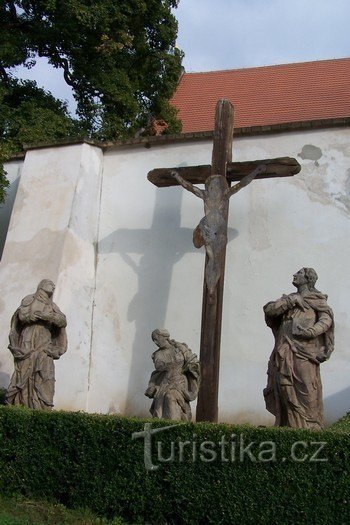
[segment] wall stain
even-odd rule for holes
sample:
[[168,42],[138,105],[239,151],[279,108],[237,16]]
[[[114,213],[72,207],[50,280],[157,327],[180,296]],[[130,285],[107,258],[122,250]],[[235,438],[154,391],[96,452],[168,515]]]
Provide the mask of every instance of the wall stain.
[[349,214],[350,214],[350,167],[347,171],[347,175],[345,181],[344,188],[345,192],[346,193],[335,196],[335,199],[341,203],[343,205],[344,205]]
[[16,265],[18,261],[25,262],[21,267],[20,275],[16,275],[17,280],[21,280],[26,281],[28,276],[34,274],[40,276],[39,280],[43,278],[55,278],[60,264],[65,237],[65,231],[54,231],[46,228],[37,232],[35,236],[28,240],[24,241],[10,241],[6,243],[2,261],[3,265],[12,264]]
[[[312,165],[304,165],[302,171],[296,180],[298,182],[302,182],[310,200],[329,206],[335,206],[348,217],[350,216],[350,169],[347,170],[347,174],[343,183],[340,176],[333,180],[329,180],[327,176],[329,168],[328,163],[324,163],[316,171]],[[334,187],[334,180],[336,180],[337,185]]]
[[315,161],[315,165],[317,166],[319,165],[317,161],[322,157],[322,151],[319,147],[312,145],[304,145],[301,152],[297,155],[304,160],[311,160]]

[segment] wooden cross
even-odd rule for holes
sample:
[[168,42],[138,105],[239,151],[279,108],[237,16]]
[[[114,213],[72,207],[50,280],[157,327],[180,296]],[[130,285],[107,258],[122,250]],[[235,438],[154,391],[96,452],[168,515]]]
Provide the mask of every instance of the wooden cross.
[[[229,202],[229,197],[248,184],[255,178],[264,178],[292,176],[300,171],[300,164],[293,158],[282,158],[243,162],[232,162],[232,149],[234,118],[234,108],[228,100],[218,100],[216,108],[215,125],[211,165],[152,170],[148,175],[148,179],[159,188],[180,184],[186,189],[204,200],[205,216],[195,230],[193,240],[196,247],[205,246],[206,256],[203,292],[200,354],[201,370],[201,385],[198,397],[196,420],[216,422],[218,418],[218,398],[222,313]],[[201,190],[192,184],[205,184],[205,189]],[[230,187],[232,181],[239,181],[235,186]]]

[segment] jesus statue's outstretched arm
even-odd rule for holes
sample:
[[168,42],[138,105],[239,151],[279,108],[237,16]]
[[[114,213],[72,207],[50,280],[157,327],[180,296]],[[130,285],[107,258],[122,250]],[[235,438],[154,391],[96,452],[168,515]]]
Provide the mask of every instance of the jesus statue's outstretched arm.
[[228,189],[226,194],[228,198],[235,194],[237,192],[241,189],[249,184],[256,176],[260,174],[265,173],[266,169],[266,166],[262,164],[263,165],[260,165],[254,170],[249,174],[245,176],[242,180],[230,188]]
[[178,172],[174,171],[171,172],[172,177],[176,179],[183,188],[191,192],[198,197],[203,199],[204,197],[204,191],[199,188],[195,186],[181,177]]

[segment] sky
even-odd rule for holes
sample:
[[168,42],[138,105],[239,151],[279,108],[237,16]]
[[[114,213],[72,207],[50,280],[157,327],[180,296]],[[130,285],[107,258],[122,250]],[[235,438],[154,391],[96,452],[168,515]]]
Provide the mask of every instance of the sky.
[[[180,0],[179,7],[174,12],[179,24],[179,31],[177,44],[185,53],[183,64],[187,72],[229,69],[346,57],[350,56],[349,22],[350,18],[350,0]],[[65,83],[61,71],[51,67],[45,59],[40,59],[32,69],[18,68],[14,73],[20,77],[36,80],[39,86],[51,91],[54,96],[68,101],[71,112],[76,108],[70,88]]]

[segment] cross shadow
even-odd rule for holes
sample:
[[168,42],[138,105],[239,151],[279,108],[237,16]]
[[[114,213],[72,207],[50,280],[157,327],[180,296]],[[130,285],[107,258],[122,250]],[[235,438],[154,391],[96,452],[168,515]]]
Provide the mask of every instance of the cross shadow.
[[6,196],[5,201],[0,207],[0,226],[1,224],[0,233],[0,260],[1,260],[5,244],[11,216],[12,211],[19,183],[20,177],[18,176],[8,187],[6,191]]
[[[156,328],[164,328],[170,291],[170,287],[174,265],[187,253],[195,253],[204,260],[205,253],[204,249],[198,250],[192,244],[193,228],[181,228],[181,205],[183,190],[175,187],[167,189],[157,189],[152,225],[149,229],[121,229],[117,230],[100,241],[98,248],[99,253],[107,253],[116,252],[132,269],[138,277],[138,291],[129,304],[127,315],[127,321],[135,323],[135,338],[133,344],[127,395],[126,397],[125,414],[132,416],[146,416],[151,402],[144,395],[153,366],[150,357],[155,348],[150,338],[151,332]],[[229,229],[228,234],[230,241],[238,235],[237,230]],[[141,255],[139,263],[135,263],[130,254]],[[197,299],[201,304],[201,287]]]

